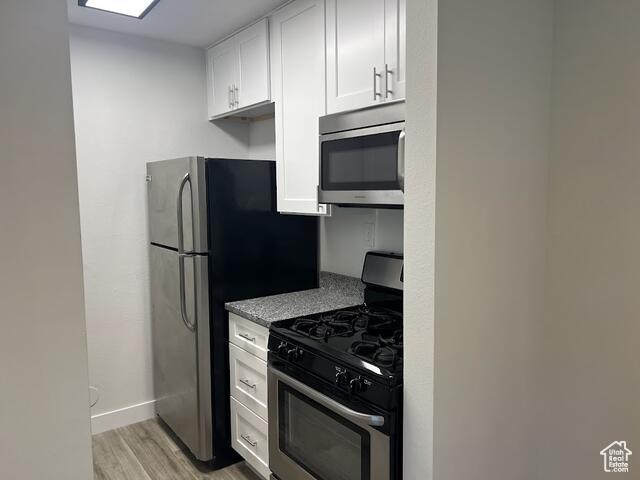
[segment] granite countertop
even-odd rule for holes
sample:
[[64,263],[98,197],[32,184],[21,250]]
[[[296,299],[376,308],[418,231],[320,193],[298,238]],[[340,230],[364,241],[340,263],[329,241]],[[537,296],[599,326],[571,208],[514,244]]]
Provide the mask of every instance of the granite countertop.
[[362,304],[364,300],[364,284],[357,278],[326,272],[320,272],[320,288],[226,303],[225,309],[268,328],[271,322],[324,312],[336,309],[345,308]]

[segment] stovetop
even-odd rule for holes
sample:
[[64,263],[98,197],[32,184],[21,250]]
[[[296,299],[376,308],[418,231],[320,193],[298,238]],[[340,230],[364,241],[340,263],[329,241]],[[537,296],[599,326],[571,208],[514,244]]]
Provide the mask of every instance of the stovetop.
[[379,306],[364,305],[293,319],[276,322],[270,327],[273,332],[283,337],[297,341],[308,347],[355,367],[364,368],[369,372],[385,377],[401,376],[403,347],[402,313],[396,310]]

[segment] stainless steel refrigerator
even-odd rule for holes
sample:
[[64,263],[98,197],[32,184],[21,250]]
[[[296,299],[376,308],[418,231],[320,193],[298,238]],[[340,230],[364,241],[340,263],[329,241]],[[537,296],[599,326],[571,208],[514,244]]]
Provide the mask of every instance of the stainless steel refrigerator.
[[275,174],[274,162],[266,161],[190,158],[147,163],[150,275],[154,384],[157,414],[197,458],[221,467],[238,459],[231,448],[229,401],[228,323],[224,302],[318,287],[318,222],[316,218],[278,214],[276,207]]

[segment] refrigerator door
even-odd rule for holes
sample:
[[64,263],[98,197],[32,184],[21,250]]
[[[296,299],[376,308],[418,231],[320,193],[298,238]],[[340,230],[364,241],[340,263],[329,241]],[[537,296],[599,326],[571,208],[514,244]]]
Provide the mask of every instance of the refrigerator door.
[[150,254],[152,333],[154,364],[154,384],[156,399],[156,412],[162,419],[187,446],[198,459],[206,461],[213,457],[211,407],[208,281],[208,257],[203,255],[180,255],[175,251],[154,245],[150,245]]
[[175,249],[179,249],[178,211],[182,208],[182,224],[184,248],[186,252],[206,253],[208,249],[207,242],[206,215],[206,190],[204,164],[204,158],[198,157],[189,157],[185,158],[147,163],[148,205],[149,231],[151,243]]

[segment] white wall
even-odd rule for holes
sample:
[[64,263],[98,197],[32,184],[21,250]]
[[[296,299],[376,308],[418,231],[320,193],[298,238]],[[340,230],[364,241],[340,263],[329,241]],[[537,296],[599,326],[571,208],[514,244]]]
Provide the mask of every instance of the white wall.
[[[84,258],[90,382],[99,389],[100,400],[92,410],[94,432],[143,419],[153,414],[152,365],[148,281],[145,164],[150,161],[193,155],[244,157],[248,156],[248,131],[245,125],[224,123],[213,125],[206,121],[205,66],[203,50],[83,27],[73,26],[71,36],[71,53],[83,251]],[[107,413],[119,409],[128,409],[112,415]]]
[[69,60],[66,3],[62,1],[3,0],[0,4],[0,322],[0,464],[2,478],[31,480],[40,479],[88,480],[93,477],[89,423],[87,360],[83,299],[82,266]]
[[638,55],[640,2],[633,0],[606,2],[595,0],[557,0],[556,5],[552,161],[549,230],[548,313],[542,323],[540,389],[544,394],[540,407],[539,478],[546,480],[573,478],[584,480],[607,478],[599,452],[614,441],[626,441],[632,452],[629,478],[637,478],[640,473],[640,417],[638,413],[640,376],[640,335],[638,281],[640,277],[640,224],[638,220],[640,201],[640,138],[638,131],[640,120],[640,59]]
[[404,418],[404,479],[433,480],[434,360],[435,231],[436,215],[436,147],[437,119],[436,115],[437,77],[438,0],[407,0],[407,76],[405,221],[404,229],[405,257],[404,284]]
[[[552,0],[486,0],[449,0],[438,4],[437,41],[437,158],[435,222],[435,300],[432,296],[433,161],[434,35],[434,6],[409,5],[409,61],[408,84],[410,108],[407,133],[409,153],[406,248],[407,277],[405,338],[410,340],[406,347],[406,466],[410,478],[420,478],[420,468],[432,469],[437,480],[533,479],[535,474],[534,426],[537,326],[544,314],[546,211],[549,148],[553,7]],[[429,397],[434,392],[433,463],[429,464]],[[435,382],[431,391],[431,378],[432,324],[435,329]],[[428,452],[423,456],[419,441],[423,438]],[[424,407],[420,404],[419,391],[425,395]],[[426,48],[430,55],[423,56],[420,48]],[[435,306],[434,323],[430,311]]]
[[249,146],[250,158],[261,160],[275,160],[275,122],[273,118],[252,122],[248,124],[249,134]]
[[364,258],[367,251],[372,250],[385,250],[403,254],[403,210],[359,208],[348,208],[334,207],[332,217],[322,217],[320,226],[321,270],[357,277],[361,276]]

